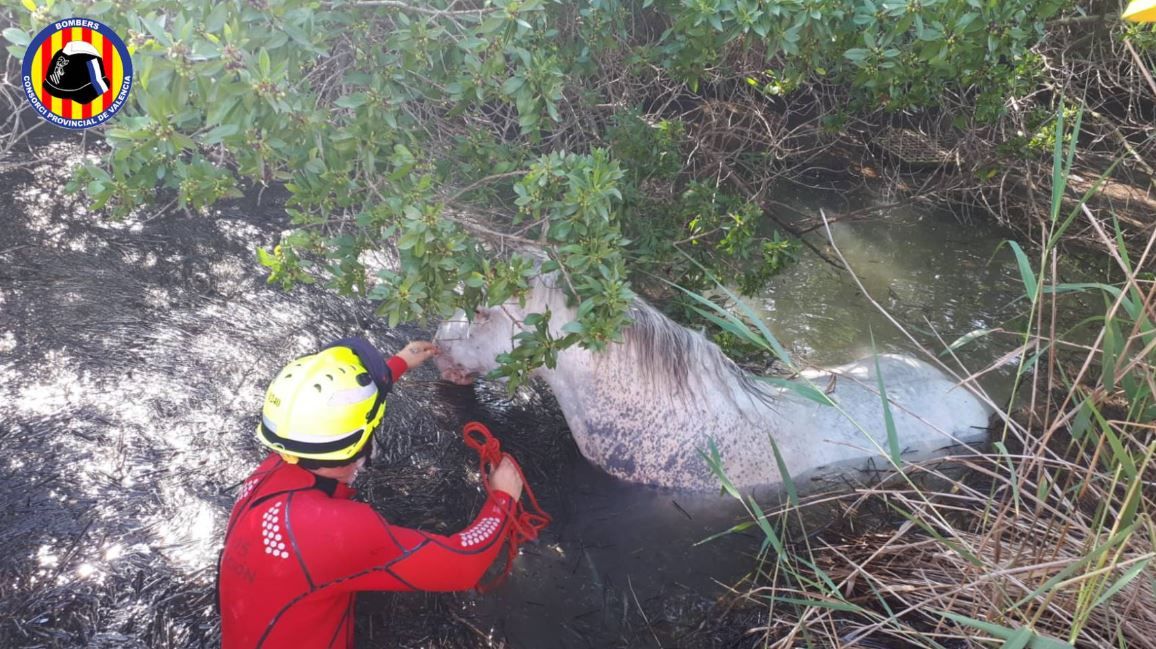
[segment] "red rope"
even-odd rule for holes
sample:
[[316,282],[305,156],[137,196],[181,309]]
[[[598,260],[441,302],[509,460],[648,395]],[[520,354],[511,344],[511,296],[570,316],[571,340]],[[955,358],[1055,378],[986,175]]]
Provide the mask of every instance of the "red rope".
[[512,570],[514,561],[522,543],[538,539],[539,532],[553,520],[539,505],[533,492],[524,475],[520,466],[512,456],[501,452],[499,442],[485,425],[475,421],[470,421],[463,428],[464,443],[479,454],[479,472],[488,495],[493,491],[490,481],[490,476],[504,457],[510,459],[523,482],[523,498],[512,503],[506,510],[509,526],[506,564],[503,573],[488,583],[478,585],[478,590],[484,593],[503,583]]

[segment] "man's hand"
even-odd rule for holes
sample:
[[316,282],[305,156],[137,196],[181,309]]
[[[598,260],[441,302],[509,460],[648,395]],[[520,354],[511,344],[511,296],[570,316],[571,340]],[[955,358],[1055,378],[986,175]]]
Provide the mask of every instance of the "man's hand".
[[410,369],[417,367],[439,353],[438,347],[429,341],[411,341],[399,352],[396,355],[402,359]]
[[490,476],[490,486],[496,490],[502,491],[512,496],[515,502],[519,499],[523,489],[523,481],[519,471],[510,457],[503,457],[500,463]]

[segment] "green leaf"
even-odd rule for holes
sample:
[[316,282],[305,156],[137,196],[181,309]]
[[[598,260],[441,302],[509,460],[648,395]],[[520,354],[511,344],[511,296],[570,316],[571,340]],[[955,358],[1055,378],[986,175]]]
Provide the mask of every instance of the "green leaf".
[[166,47],[171,47],[172,43],[171,37],[166,31],[164,27],[164,19],[163,15],[160,19],[151,17],[142,17],[141,20],[146,30],[162,45]]
[[213,145],[218,144],[226,138],[235,134],[239,131],[239,126],[235,123],[221,125],[209,130],[201,136],[201,143],[207,145]]
[[261,48],[258,57],[258,67],[262,77],[268,78],[271,71],[271,62],[269,53],[265,48]]
[[344,108],[356,108],[369,102],[369,96],[365,93],[353,93],[355,94],[346,95],[339,98],[333,103],[337,106]]
[[220,124],[224,123],[229,114],[237,105],[241,103],[241,98],[235,95],[227,99],[214,103],[206,118],[207,124]]
[[797,490],[788,468],[774,439],[773,435],[768,435],[779,471],[780,477],[783,483],[788,496],[788,503],[794,507],[798,507],[799,501]]
[[224,26],[228,17],[228,3],[218,3],[205,20],[205,30],[209,33],[218,33]]
[[[1109,465],[1114,469],[1118,466],[1128,480],[1135,480],[1138,475],[1138,469],[1130,452],[1113,428],[1099,411],[1093,407],[1092,413],[1099,424],[1104,438],[1112,452],[1112,457],[1116,465]],[[1130,507],[1125,506],[1119,516],[1119,524],[1131,525],[1129,514]]]
[[1116,371],[1118,355],[1123,349],[1123,335],[1114,319],[1104,323],[1103,333],[1101,371],[1101,382],[1108,393],[1114,392],[1116,385]]
[[744,325],[731,320],[732,321],[725,320],[694,306],[690,306],[690,308],[704,318],[718,326],[725,331],[745,341],[750,344],[758,346],[763,346],[762,342]]
[[263,266],[271,269],[280,264],[276,256],[261,247],[257,247],[256,252],[259,263]]
[[774,601],[800,606],[828,609],[849,612],[862,612],[862,608],[853,604],[845,602],[810,599],[806,599],[787,597],[776,595],[770,598]]
[[303,169],[308,172],[315,175],[321,175],[327,170],[324,162],[317,158],[311,158],[303,165]]
[[957,350],[974,340],[987,336],[995,330],[986,329],[977,329],[965,334],[950,344],[946,350],[940,353],[941,356]]
[[500,15],[490,15],[478,26],[478,32],[481,34],[492,34],[505,27],[505,20]]
[[1024,627],[1016,630],[1003,644],[1001,649],[1024,649],[1032,639],[1033,635],[1030,629]]
[[823,406],[836,406],[835,401],[823,391],[808,382],[800,380],[790,380],[777,377],[773,377],[755,376],[754,378],[759,381],[768,383],[777,387],[793,391],[800,396]]
[[4,29],[2,33],[5,39],[17,46],[25,47],[30,44],[31,39],[27,32],[18,28],[13,27]]
[[758,315],[750,308],[748,304],[732,291],[722,284],[718,283],[719,287],[730,297],[749,321],[753,323],[760,335],[761,346],[770,348],[780,360],[788,366],[792,366],[792,362],[789,354]]
[[696,546],[705,544],[717,539],[728,535],[734,533],[742,532],[755,526],[755,521],[744,521],[733,526],[725,530],[712,535],[694,544]]
[[1110,587],[1099,597],[1093,605],[1092,609],[1097,608],[1108,601],[1114,595],[1126,586],[1139,575],[1142,574],[1150,562],[1151,558],[1144,560],[1133,566],[1125,573]]
[[995,441],[994,446],[1007,465],[1008,471],[1010,478],[1009,482],[1012,488],[1013,501],[1018,508],[1021,502],[1020,483],[1017,477],[1016,464],[1011,456],[1005,444],[1001,441]]
[[[1021,629],[1014,629],[983,621],[947,611],[934,611],[944,617],[963,625],[978,629],[985,632],[998,639],[1006,641],[1011,639],[1020,633]],[[1031,649],[1075,649],[1071,644],[1057,639],[1032,634],[1027,647]]]
[[710,469],[719,480],[725,492],[734,498],[741,501],[742,497],[737,489],[726,475],[721,456],[713,438],[708,437],[707,441],[708,447],[706,454],[700,451],[700,453],[706,461]]
[[778,556],[784,556],[786,552],[782,542],[778,535],[771,526],[766,515],[753,496],[748,495],[747,500],[748,506],[753,512],[755,521],[764,534],[764,549],[768,544],[774,549]]
[[[1044,593],[1050,591],[1062,582],[1070,578],[1085,567],[1098,561],[1103,554],[1117,546],[1125,539],[1133,533],[1134,526],[1130,525],[1120,530],[1116,534],[1065,567],[1050,577],[1042,584],[1029,593],[1007,607],[1006,611],[1018,609],[1028,602],[1035,600]],[[1037,489],[1037,500],[1045,501],[1044,495],[1051,486],[1048,482],[1048,475],[1044,474]]]
[[1027,297],[1033,304],[1037,299],[1037,292],[1038,284],[1036,276],[1025,253],[1016,241],[1007,241],[1015,255],[1022,281],[1024,285]]
[[856,64],[860,64],[864,62],[870,53],[866,48],[852,48],[844,52],[844,57]]
[[33,0],[22,0],[22,5],[30,12],[36,12],[37,6]]
[[1117,287],[1100,283],[1065,283],[1054,285],[1045,285],[1042,290],[1046,294],[1084,293],[1091,289],[1097,289],[1108,293],[1114,297],[1119,297],[1121,290]]
[[1091,428],[1092,414],[1092,410],[1095,406],[1091,398],[1087,398],[1082,401],[1078,407],[1076,416],[1072,420],[1069,429],[1071,436],[1075,439],[1082,440]]
[[512,76],[504,82],[501,89],[503,94],[508,96],[512,96],[524,85],[525,81],[524,77]]
[[887,396],[886,389],[879,363],[878,354],[875,350],[875,344],[872,332],[871,338],[877,382],[882,406],[887,437],[888,447],[892,463],[897,467],[901,466],[901,449],[899,445],[897,433],[890,402]]

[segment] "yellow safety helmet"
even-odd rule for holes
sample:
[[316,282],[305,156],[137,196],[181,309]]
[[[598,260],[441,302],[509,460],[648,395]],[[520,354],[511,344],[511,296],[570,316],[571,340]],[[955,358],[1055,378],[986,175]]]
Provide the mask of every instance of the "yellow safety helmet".
[[1123,18],[1136,22],[1156,22],[1156,0],[1133,0],[1125,10],[1123,14]]
[[[257,428],[257,438],[262,444],[279,453],[287,462],[296,463],[301,458],[342,463],[356,457],[366,444],[385,413],[385,396],[389,389],[388,376],[376,378],[366,366],[381,368],[387,374],[383,361],[374,349],[375,359],[364,362],[350,346],[332,346],[319,352],[291,361],[269,385],[264,401],[262,419]],[[356,341],[373,350],[367,341]]]

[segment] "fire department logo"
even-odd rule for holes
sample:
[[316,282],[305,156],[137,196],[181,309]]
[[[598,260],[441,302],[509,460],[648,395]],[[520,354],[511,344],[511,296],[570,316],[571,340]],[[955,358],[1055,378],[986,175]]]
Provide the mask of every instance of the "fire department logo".
[[72,18],[51,23],[31,41],[23,59],[22,80],[25,95],[39,115],[55,125],[71,129],[86,129],[102,124],[119,111],[126,101],[131,87],[133,70],[128,50],[121,38],[107,26],[97,21],[83,18]]

